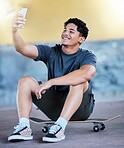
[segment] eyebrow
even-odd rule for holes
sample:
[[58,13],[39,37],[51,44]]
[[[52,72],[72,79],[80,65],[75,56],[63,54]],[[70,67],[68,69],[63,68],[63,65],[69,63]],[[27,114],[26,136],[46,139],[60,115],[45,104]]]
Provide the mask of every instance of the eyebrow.
[[70,30],[73,31],[77,31],[77,29],[76,28],[72,29],[74,28],[68,28],[64,27],[64,29]]

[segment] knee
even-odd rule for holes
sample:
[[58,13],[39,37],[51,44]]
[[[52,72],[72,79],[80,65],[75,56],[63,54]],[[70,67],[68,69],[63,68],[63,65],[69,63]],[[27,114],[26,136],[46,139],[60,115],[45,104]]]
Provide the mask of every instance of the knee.
[[88,80],[87,82],[77,85],[73,86],[70,86],[70,91],[73,90],[75,90],[77,92],[84,92],[82,93],[86,92],[89,86]]
[[27,77],[23,77],[19,80],[18,85],[18,90],[20,88],[29,87],[30,87],[30,86],[32,79],[31,77],[25,76]]

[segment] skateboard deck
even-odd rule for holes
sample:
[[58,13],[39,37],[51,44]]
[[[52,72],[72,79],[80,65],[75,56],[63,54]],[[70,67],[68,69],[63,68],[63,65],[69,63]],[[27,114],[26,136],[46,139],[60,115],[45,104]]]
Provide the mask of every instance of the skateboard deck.
[[[103,124],[112,120],[114,120],[120,117],[120,115],[116,115],[118,116],[112,116],[114,117],[104,119],[102,118],[96,118],[90,119],[90,118],[86,120],[82,121],[68,121],[70,122],[85,123],[93,123],[94,124],[93,129],[93,131],[98,132],[100,130],[104,130],[105,128],[105,124]],[[50,127],[55,121],[50,120],[46,120],[34,117],[30,117],[30,121],[35,123],[38,124],[45,124],[42,129],[43,132],[47,132],[48,131]]]

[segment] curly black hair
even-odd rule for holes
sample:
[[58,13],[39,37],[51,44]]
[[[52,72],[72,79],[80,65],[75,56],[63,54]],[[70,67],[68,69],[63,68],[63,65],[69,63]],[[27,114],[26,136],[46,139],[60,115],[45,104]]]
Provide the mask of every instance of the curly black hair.
[[87,28],[89,27],[87,27],[85,22],[77,18],[72,18],[68,19],[64,24],[64,28],[65,27],[70,23],[72,23],[76,25],[77,26],[77,30],[80,32],[81,36],[85,37],[85,40],[87,38],[89,29]]

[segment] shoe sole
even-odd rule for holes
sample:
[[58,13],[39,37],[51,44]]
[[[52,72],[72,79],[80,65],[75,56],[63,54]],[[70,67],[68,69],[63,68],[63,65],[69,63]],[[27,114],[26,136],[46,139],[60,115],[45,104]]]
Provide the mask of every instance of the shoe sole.
[[8,141],[12,142],[21,141],[32,140],[33,138],[33,136],[29,136],[31,137],[27,136],[15,135],[11,136],[8,138]]
[[61,137],[63,138],[54,138],[44,137],[43,136],[42,141],[47,142],[59,142],[65,139],[65,136]]

